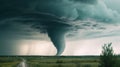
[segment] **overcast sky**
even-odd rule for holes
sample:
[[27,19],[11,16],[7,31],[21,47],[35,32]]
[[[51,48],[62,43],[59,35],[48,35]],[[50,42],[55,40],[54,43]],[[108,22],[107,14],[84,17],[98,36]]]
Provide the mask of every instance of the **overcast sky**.
[[113,50],[114,48],[115,53],[120,54],[119,46],[120,42],[120,9],[119,5],[120,1],[118,0],[35,0],[37,1],[29,0],[23,0],[19,1],[13,0],[12,1],[6,0],[1,0],[0,3],[0,51],[0,55],[56,55],[56,52],[59,56],[59,54],[64,55],[98,55],[101,53],[102,47],[104,44],[108,44],[112,42]]

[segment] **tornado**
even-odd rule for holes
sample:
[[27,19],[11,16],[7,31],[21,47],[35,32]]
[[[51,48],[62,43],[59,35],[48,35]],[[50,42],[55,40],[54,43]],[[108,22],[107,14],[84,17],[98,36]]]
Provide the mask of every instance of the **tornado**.
[[[48,36],[56,48],[57,50],[56,56],[60,56],[63,52],[65,48],[65,34],[70,30],[68,29],[72,26],[68,24],[65,23],[68,22],[64,20],[59,18],[56,16],[50,14],[44,13],[29,13],[31,14],[24,15],[24,19],[26,16],[27,20],[30,16],[30,18],[34,18],[33,19],[34,24],[32,22],[31,25],[32,24],[35,25],[31,27],[41,30],[39,31],[44,30],[45,31],[46,29],[46,31],[48,35]],[[28,19],[28,24],[29,23],[31,23],[29,21]],[[26,23],[27,21],[23,22]],[[37,21],[36,23],[34,22]]]
[[57,56],[61,55],[65,48],[65,42],[64,35],[65,37],[65,32],[55,31],[54,29],[52,30],[48,29],[48,35],[53,43],[57,50],[57,55],[56,53]]
[[[50,14],[44,13],[31,13],[28,15],[26,15],[27,19],[28,17],[32,17],[34,20],[34,26],[31,27],[41,30],[39,31],[43,30],[46,31],[47,35],[48,33],[48,36],[55,47],[57,51],[56,56],[60,56],[63,52],[65,48],[65,34],[70,30],[68,29],[72,26],[68,24],[65,23],[69,21],[66,21],[62,19],[61,19],[56,16]],[[35,21],[37,21],[36,23],[35,25]],[[25,23],[27,22],[26,20]],[[25,19],[25,15],[24,17]],[[28,23],[30,23],[29,21]]]
[[[63,25],[61,24],[57,24],[60,26],[56,26],[53,28],[48,28],[47,31],[49,37],[56,48],[57,50],[57,54],[56,55],[58,56],[62,54],[65,48],[65,35],[68,30],[65,29],[67,28],[64,28],[68,26],[66,25],[65,24]],[[64,26],[63,28],[64,25],[66,26],[65,27]]]
[[65,48],[65,34],[70,30],[68,29],[72,26],[68,24],[65,23],[68,22],[64,20],[59,18],[58,17],[51,14],[45,13],[44,13],[36,12],[38,13],[34,12],[32,13],[24,13],[20,15],[12,16],[10,19],[10,16],[8,20],[7,18],[7,21],[12,22],[25,24],[29,25],[33,28],[39,30],[40,32],[42,31],[46,31],[41,33],[43,33],[43,34],[47,33],[48,35],[48,36],[55,47],[57,51],[56,56],[60,56],[63,52]]
[[[46,31],[46,32],[48,35],[48,36],[55,47],[57,51],[56,56],[60,56],[63,52],[65,48],[65,35],[69,30],[71,26],[72,25],[66,24],[67,21],[68,23],[68,21],[61,19],[58,17],[54,15],[45,13],[32,13],[28,14],[24,14],[24,16],[22,17],[26,18],[28,18],[24,21],[21,22],[33,24],[32,27],[41,31],[41,30]],[[29,18],[32,18],[33,22],[30,23],[29,20]]]

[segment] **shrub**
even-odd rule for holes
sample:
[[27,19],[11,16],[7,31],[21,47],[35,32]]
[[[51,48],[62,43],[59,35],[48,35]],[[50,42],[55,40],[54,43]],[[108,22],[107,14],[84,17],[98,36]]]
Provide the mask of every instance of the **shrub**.
[[111,45],[113,44],[111,43],[108,44],[104,44],[104,46],[102,48],[102,52],[100,56],[100,67],[114,67],[116,62],[115,56],[116,57],[114,53],[113,49]]

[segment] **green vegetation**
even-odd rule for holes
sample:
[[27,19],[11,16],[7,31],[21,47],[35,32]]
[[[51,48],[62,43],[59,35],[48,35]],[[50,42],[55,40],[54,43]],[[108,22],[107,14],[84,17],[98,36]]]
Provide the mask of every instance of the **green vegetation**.
[[111,43],[107,44],[103,44],[105,45],[101,48],[103,48],[102,53],[100,56],[100,67],[119,67],[120,65],[118,62],[119,62],[119,58],[117,58],[118,56],[114,54],[114,53],[113,49],[111,45],[113,44]]
[[4,56],[0,57],[0,67],[16,67],[19,62],[20,64],[20,58],[16,57],[8,57],[10,56],[6,57],[5,56],[3,57]]
[[99,63],[98,64],[99,60],[99,57],[96,57],[92,56],[94,57],[86,56],[87,57],[83,56],[85,57],[77,56],[72,56],[74,57],[70,56],[66,56],[54,57],[56,56],[52,57],[48,56],[50,57],[45,56],[47,57],[43,56],[45,57],[27,57],[28,65],[31,67],[98,67]]
[[99,60],[99,57],[97,56],[32,56],[34,57],[30,56],[22,56],[16,57],[10,56],[12,57],[0,57],[0,67],[15,67],[21,62],[21,58],[22,58],[26,59],[27,63],[29,66],[30,67],[98,67],[99,63],[98,64]]
[[[12,57],[0,57],[0,67],[15,67],[23,60],[20,58],[24,58],[26,61],[29,67],[99,67],[99,62],[100,62],[99,58],[101,57],[97,56],[20,56],[16,57],[10,56]],[[120,61],[120,58],[118,55],[117,59],[119,59],[118,61]],[[119,63],[118,65],[115,66],[118,67],[120,66],[120,65]]]

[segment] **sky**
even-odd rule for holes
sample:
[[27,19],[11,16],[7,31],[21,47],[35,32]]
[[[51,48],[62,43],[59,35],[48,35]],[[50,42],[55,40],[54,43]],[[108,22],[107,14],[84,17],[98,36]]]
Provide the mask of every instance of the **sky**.
[[104,44],[108,44],[112,42],[113,49],[116,54],[120,54],[119,48],[120,41],[119,43],[120,37],[120,9],[119,5],[120,1],[118,0],[19,0],[21,1],[15,0],[10,0],[12,1],[6,0],[1,0],[0,3],[0,55],[54,55],[52,56],[61,55],[77,56],[82,55],[100,55],[101,51],[102,51],[102,47]]

